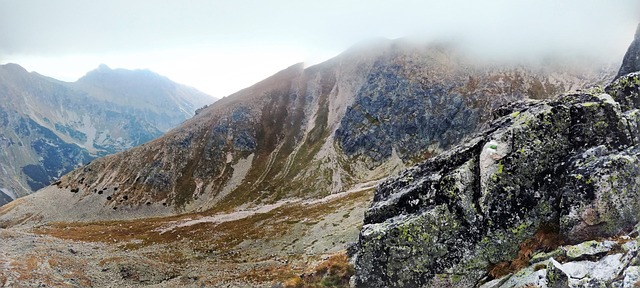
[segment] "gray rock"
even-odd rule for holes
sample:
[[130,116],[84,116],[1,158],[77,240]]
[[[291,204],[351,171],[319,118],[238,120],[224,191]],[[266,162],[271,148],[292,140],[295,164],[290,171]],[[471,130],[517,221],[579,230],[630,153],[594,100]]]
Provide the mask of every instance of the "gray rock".
[[[468,142],[411,169],[379,186],[372,205],[366,215],[356,262],[358,287],[412,287],[433,286],[433,279],[456,286],[474,285],[483,278],[491,265],[516,258],[520,244],[542,229],[551,230],[573,243],[615,235],[634,226],[640,215],[640,164],[640,149],[638,135],[629,130],[629,123],[637,120],[631,112],[640,108],[638,94],[640,83],[639,74],[630,74],[619,79],[605,89],[608,95],[597,89],[564,95],[553,101],[517,103],[506,107],[507,113],[495,120],[487,130]],[[573,277],[583,271],[596,268],[608,271],[597,263],[592,265],[585,263],[566,273]],[[595,250],[572,254],[577,257],[606,250],[609,243]],[[599,274],[588,278],[594,282],[611,280]],[[612,256],[602,263],[612,264]]]
[[594,255],[611,251],[618,243],[611,241],[606,241],[600,242],[593,240],[591,241],[584,242],[577,245],[562,247],[566,251],[566,255],[569,259],[573,259],[580,258],[586,256]]
[[548,287],[553,288],[558,288],[567,287],[569,282],[569,277],[562,269],[562,264],[558,263],[555,259],[551,258],[548,262],[546,272],[547,283]]
[[628,287],[637,287],[637,284],[640,283],[640,266],[630,266],[625,270],[624,274],[623,287],[627,288]]
[[634,72],[640,71],[640,25],[639,25],[636,32],[634,40],[631,45],[628,49],[623,59],[623,63],[616,77],[616,79],[621,77],[629,73]]

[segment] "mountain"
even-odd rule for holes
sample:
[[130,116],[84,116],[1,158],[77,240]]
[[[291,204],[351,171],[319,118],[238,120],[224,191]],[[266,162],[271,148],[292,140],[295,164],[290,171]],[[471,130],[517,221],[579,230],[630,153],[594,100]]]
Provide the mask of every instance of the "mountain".
[[354,287],[633,287],[639,284],[640,206],[640,75],[639,57],[640,25],[635,38],[626,54],[620,72],[615,81],[606,86],[564,94],[555,100],[515,102],[500,108],[489,126],[469,141],[414,167],[378,186],[372,205],[366,212],[355,255]]
[[[0,275],[0,283],[44,283],[50,286],[137,286],[154,285],[165,287],[200,286],[237,287],[304,287],[303,281],[319,277],[325,283],[346,283],[353,272],[344,251],[364,248],[348,244],[357,240],[377,184],[417,163],[449,155],[446,151],[495,126],[492,119],[511,113],[509,103],[552,98],[562,92],[610,82],[616,71],[595,61],[562,57],[507,63],[472,57],[452,43],[422,43],[402,39],[377,41],[357,46],[326,62],[309,67],[297,64],[199,111],[196,116],[158,138],[140,146],[95,160],[63,176],[60,181],[0,208],[0,261],[11,263]],[[402,181],[409,183],[423,179],[406,177]]]
[[[305,69],[302,64],[294,65],[255,85],[217,102],[180,126],[148,144],[97,160],[64,176],[56,185],[44,189],[32,198],[55,198],[69,214],[58,220],[122,219],[218,209],[229,209],[249,203],[273,203],[289,197],[309,198],[320,197],[346,190],[355,185],[379,179],[451,147],[483,127],[491,117],[491,111],[503,104],[526,98],[547,98],[563,91],[605,82],[614,74],[591,63],[553,59],[507,65],[470,58],[450,44],[427,44],[398,40],[377,42],[356,47],[329,61]],[[84,83],[98,76],[99,70],[78,81]],[[29,213],[46,213],[47,207],[41,207]]]
[[[357,287],[402,287],[407,283],[420,287],[476,287],[490,280],[501,278],[528,266],[538,249],[538,271],[554,266],[550,259],[558,262],[556,269],[567,275],[578,275],[576,265],[588,270],[588,263],[566,263],[579,260],[569,246],[588,241],[627,236],[625,241],[616,243],[621,251],[609,250],[621,258],[626,252],[622,246],[627,240],[635,242],[637,236],[629,236],[640,218],[640,164],[640,135],[638,130],[640,106],[640,73],[625,75],[607,87],[566,94],[555,100],[517,102],[503,108],[489,127],[471,140],[407,171],[379,186],[370,209],[366,213],[356,261]],[[619,271],[604,278],[595,272],[587,272],[589,279],[577,276],[565,283],[610,286]],[[519,285],[546,283],[552,288],[553,277],[546,271],[538,272],[549,280],[539,280],[536,272]],[[628,259],[619,259],[621,270],[636,256],[631,252]],[[513,287],[501,280],[488,287]],[[603,266],[619,264],[602,262]]]
[[212,103],[214,99],[192,88],[177,84],[164,77],[145,70],[130,71],[121,69],[113,70],[103,65],[72,84],[29,72],[15,64],[0,65],[0,144],[3,152],[0,156],[1,175],[0,180],[0,205],[18,196],[23,196],[50,184],[66,173],[96,158],[128,149],[154,139],[192,116],[197,108]]

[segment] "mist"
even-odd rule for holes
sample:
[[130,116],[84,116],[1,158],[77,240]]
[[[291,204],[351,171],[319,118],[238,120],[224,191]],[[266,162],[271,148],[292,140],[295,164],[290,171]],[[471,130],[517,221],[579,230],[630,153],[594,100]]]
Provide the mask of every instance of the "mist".
[[[383,0],[267,1],[244,0],[232,1],[195,1],[140,0],[136,1],[22,0],[0,0],[0,63],[16,61],[28,62],[31,70],[53,74],[65,74],[66,78],[77,78],[81,72],[56,72],[55,66],[62,66],[56,59],[65,59],[65,63],[82,62],[92,66],[110,61],[109,66],[116,67],[135,62],[136,67],[123,68],[149,68],[163,74],[170,74],[172,69],[183,71],[179,80],[196,87],[209,84],[188,80],[197,77],[183,74],[193,69],[179,66],[202,67],[198,73],[221,74],[206,66],[218,66],[221,70],[241,75],[233,66],[253,66],[260,71],[260,57],[275,58],[256,78],[301,61],[316,63],[347,49],[353,44],[373,38],[384,37],[390,39],[409,36],[428,41],[455,41],[474,53],[507,59],[557,53],[577,54],[614,61],[620,59],[631,41],[640,18],[640,0],[607,1],[603,0],[547,0],[531,1],[496,0],[486,1],[454,0],[445,1],[425,0],[387,1]],[[155,62],[171,56],[174,68],[158,66]],[[221,61],[223,53],[234,54],[234,61]],[[210,93],[230,93],[232,87],[220,92],[211,87]],[[77,64],[65,69],[88,69]],[[280,51],[277,57],[269,53],[259,50]],[[217,56],[208,60],[207,53]],[[155,60],[147,55],[159,55]]]

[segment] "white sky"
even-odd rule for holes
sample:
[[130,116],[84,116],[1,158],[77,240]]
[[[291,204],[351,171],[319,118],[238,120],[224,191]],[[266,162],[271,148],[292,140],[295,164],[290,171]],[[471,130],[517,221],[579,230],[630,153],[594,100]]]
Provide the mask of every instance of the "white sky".
[[440,38],[463,40],[469,47],[497,54],[534,54],[560,51],[621,59],[633,37],[636,26],[640,19],[640,1],[636,0],[324,0],[191,0],[187,1],[169,0],[0,0],[0,63],[16,62],[28,70],[66,81],[74,81],[103,62],[112,68],[149,69],[217,97],[229,95],[297,62],[317,63],[336,55],[358,42],[379,37],[394,38],[416,35],[429,39]]

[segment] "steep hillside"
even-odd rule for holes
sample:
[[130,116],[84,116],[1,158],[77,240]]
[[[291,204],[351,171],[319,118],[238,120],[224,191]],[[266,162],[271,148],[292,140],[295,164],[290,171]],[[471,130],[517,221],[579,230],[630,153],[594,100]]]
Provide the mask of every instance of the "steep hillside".
[[25,195],[46,186],[68,172],[98,157],[125,150],[153,139],[192,116],[196,109],[211,103],[214,99],[191,88],[180,85],[149,71],[112,70],[103,66],[74,83],[66,83],[34,73],[29,73],[17,64],[0,65],[0,145],[2,152],[0,156],[0,196],[0,204],[6,203],[7,199]]
[[572,59],[507,64],[471,59],[451,45],[431,45],[399,40],[377,42],[356,47],[327,62],[307,68],[297,64],[255,85],[217,102],[163,137],[128,151],[99,159],[63,177],[61,181],[14,205],[3,219],[29,214],[44,221],[67,220],[84,221],[154,216],[213,209],[217,211],[257,204],[273,203],[290,197],[305,198],[322,197],[348,189],[354,185],[380,179],[411,164],[428,158],[456,144],[483,127],[491,116],[491,110],[503,104],[526,98],[546,98],[564,91],[606,82],[615,73],[591,62],[579,62]]
[[536,101],[520,101],[501,107],[490,126],[465,143],[407,170],[378,186],[372,205],[366,212],[355,255],[355,287],[637,287],[640,282],[639,232],[640,226],[640,70],[638,65],[640,32],[639,25],[635,39],[625,56],[620,72],[632,70],[606,86],[564,94],[554,100]]

